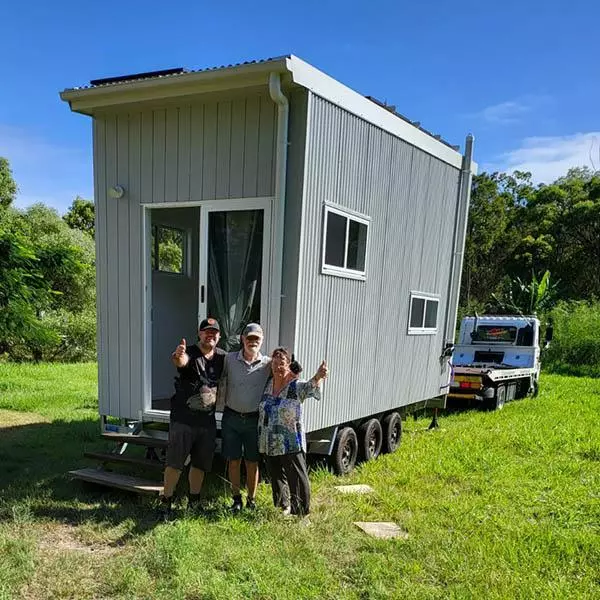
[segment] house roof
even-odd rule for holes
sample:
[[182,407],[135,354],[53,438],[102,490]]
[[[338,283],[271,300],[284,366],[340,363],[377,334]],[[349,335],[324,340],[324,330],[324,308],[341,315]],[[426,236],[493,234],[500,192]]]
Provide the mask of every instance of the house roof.
[[283,56],[195,70],[180,68],[119,76],[92,80],[89,85],[67,89],[61,93],[61,98],[69,103],[73,111],[91,115],[101,109],[115,108],[121,105],[150,100],[157,100],[216,91],[222,91],[267,84],[269,73],[280,73],[286,81],[301,86],[436,157],[458,168],[462,166],[462,157],[457,146],[452,145],[399,113],[395,109],[371,97],[363,96],[293,55]]

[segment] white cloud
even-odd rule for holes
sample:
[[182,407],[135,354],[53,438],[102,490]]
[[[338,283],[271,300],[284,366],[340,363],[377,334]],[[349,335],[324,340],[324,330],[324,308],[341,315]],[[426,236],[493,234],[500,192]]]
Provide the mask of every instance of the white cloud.
[[36,202],[42,202],[64,212],[77,195],[92,199],[93,195],[91,140],[88,148],[79,148],[56,144],[26,130],[6,125],[0,124],[0,155],[8,159],[19,189],[16,203],[17,207],[24,207]]
[[549,96],[529,94],[516,99],[502,102],[484,108],[473,116],[491,125],[505,125],[514,124],[523,121],[528,115],[534,111],[538,111],[542,106],[549,103],[550,99]]
[[501,103],[484,108],[481,112],[480,115],[484,120],[490,123],[501,124],[505,124],[518,122],[524,115],[530,112],[531,108],[525,104],[515,101],[507,101],[502,103]]
[[511,172],[517,170],[532,172],[533,180],[537,183],[549,183],[566,174],[570,167],[587,166],[594,169],[600,169],[600,132],[589,132],[563,136],[532,137],[524,139],[519,147],[503,154],[495,161],[482,165],[482,171],[496,171]]

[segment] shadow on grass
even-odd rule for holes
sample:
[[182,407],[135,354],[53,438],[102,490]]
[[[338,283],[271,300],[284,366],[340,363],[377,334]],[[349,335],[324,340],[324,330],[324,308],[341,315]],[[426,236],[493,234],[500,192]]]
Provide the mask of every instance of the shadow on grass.
[[[32,518],[55,521],[75,526],[90,522],[114,527],[128,521],[128,532],[116,545],[147,531],[157,524],[157,499],[71,479],[67,472],[84,467],[93,467],[98,464],[83,456],[84,451],[107,451],[112,446],[100,437],[98,421],[93,420],[65,421],[56,420],[50,423],[34,423],[0,428],[0,522]],[[223,461],[216,457],[213,472],[207,476],[203,492],[208,508],[201,517],[208,520],[217,520],[223,517],[230,494]],[[116,472],[122,472],[161,482],[161,470],[145,471],[119,466],[110,467]],[[177,491],[179,497],[187,493],[187,473],[183,472]],[[143,453],[142,447],[133,450]]]

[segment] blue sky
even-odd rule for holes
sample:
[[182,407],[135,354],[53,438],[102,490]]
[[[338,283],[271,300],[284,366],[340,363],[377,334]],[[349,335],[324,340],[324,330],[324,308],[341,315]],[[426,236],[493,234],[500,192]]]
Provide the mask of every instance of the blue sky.
[[198,68],[293,53],[354,89],[394,104],[402,113],[453,143],[462,143],[469,130],[476,135],[476,159],[484,170],[511,170],[517,168],[531,170],[536,181],[551,181],[572,165],[600,166],[600,87],[597,28],[600,17],[600,3],[594,0],[523,0],[447,2],[443,0],[347,2],[329,0],[293,2],[189,2],[106,0],[100,3],[89,2],[24,0],[3,7],[0,43],[3,76],[0,85],[0,155],[8,157],[20,188],[18,207],[40,200],[64,212],[76,195],[92,198],[91,119],[70,112],[57,93],[65,88],[84,84],[93,78],[173,67]]

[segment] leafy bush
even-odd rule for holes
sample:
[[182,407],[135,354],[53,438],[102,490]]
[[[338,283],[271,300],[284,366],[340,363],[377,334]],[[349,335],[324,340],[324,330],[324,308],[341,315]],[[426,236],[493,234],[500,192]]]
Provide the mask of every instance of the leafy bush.
[[560,302],[550,313],[554,328],[554,339],[544,355],[543,360],[545,370],[566,374],[600,377],[600,302],[572,302]]
[[63,361],[90,360],[95,359],[95,285],[94,242],[87,233],[70,228],[55,210],[38,204],[22,211],[11,207],[0,208],[0,357],[16,360],[59,360]]
[[91,361],[96,360],[96,312],[91,308],[79,313],[73,313],[63,309],[48,312],[39,319],[39,329],[45,335],[38,335],[33,339],[31,338],[13,343],[8,349],[5,356],[10,360],[19,361],[27,361],[34,360],[67,362]]
[[52,329],[58,333],[59,342],[53,346],[47,348],[45,359],[64,362],[72,362],[96,360],[96,312],[94,308],[89,308],[81,313],[72,313],[65,310],[61,310],[50,313],[44,319]]

